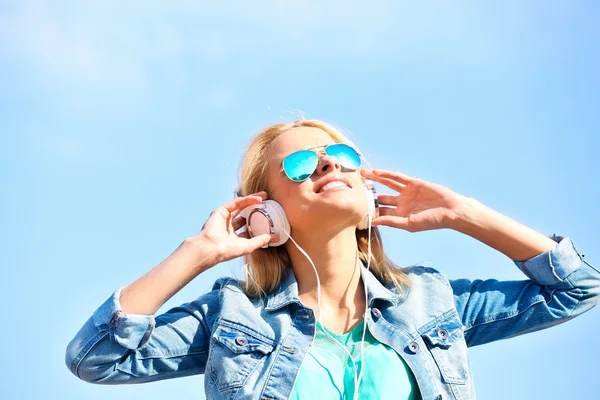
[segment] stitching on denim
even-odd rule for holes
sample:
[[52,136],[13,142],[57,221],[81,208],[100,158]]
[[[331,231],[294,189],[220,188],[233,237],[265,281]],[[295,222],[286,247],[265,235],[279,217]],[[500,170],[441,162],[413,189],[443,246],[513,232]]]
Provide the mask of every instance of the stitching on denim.
[[[170,379],[172,377],[174,378],[182,376],[182,372],[177,370],[169,371],[154,375],[137,375],[122,368],[121,369],[119,363],[116,367],[116,370],[123,374],[130,376],[137,379],[132,379],[125,383],[140,383],[139,381],[143,379],[143,383],[152,382],[158,380]],[[183,376],[188,376],[202,373],[202,367],[198,367],[194,368],[187,369],[183,372]]]
[[[546,301],[545,296],[541,293],[538,295],[542,296],[542,299],[535,301],[522,310],[514,313],[508,313],[505,317],[497,318],[504,313],[498,313],[491,316],[490,320],[475,324],[472,325],[465,329],[465,331],[475,327],[491,323],[508,319],[512,318],[521,314],[526,311],[532,306],[537,304],[543,302],[549,305],[555,300],[553,293],[558,289],[554,289],[550,291],[551,297],[550,301]],[[571,291],[576,288],[580,294],[581,290],[574,285],[570,277],[571,273],[566,279],[557,283],[563,283],[565,280],[568,281],[571,286],[567,291],[560,291],[563,292]],[[551,286],[549,285],[539,285],[542,286]],[[547,287],[545,290],[548,291]]]
[[448,386],[450,386],[452,392],[455,396],[457,400],[462,400],[464,399],[462,395],[461,394],[461,390],[458,389],[468,386],[467,385],[468,375],[467,373],[467,378],[466,378],[464,383],[448,383]]
[[175,354],[171,355],[167,355],[168,353],[161,355],[153,355],[135,357],[139,360],[152,359],[165,359],[183,357],[190,355],[194,355],[208,353],[209,351],[210,350],[192,351],[187,351],[182,349],[183,352],[178,354],[178,352],[174,351]]
[[247,381],[261,363],[264,363],[264,360],[270,356],[268,355],[264,355],[264,356],[259,358],[255,364],[246,375],[246,376],[241,382],[234,392],[237,394],[237,392],[243,388]]
[[525,261],[520,261],[522,272],[524,272],[526,276],[530,278],[530,280],[538,285],[542,285],[541,284],[537,279],[535,276],[527,266]]
[[451,308],[440,315],[433,320],[426,323],[426,324],[416,328],[414,332],[412,332],[410,337],[413,339],[420,337],[430,331],[434,327],[448,320],[455,319],[459,322],[461,326],[463,325],[457,312],[456,308]]
[[563,281],[564,279],[559,276],[555,267],[552,260],[552,252],[556,247],[555,248],[550,250],[546,253],[545,254],[548,258],[548,262],[550,266],[550,271],[556,282],[552,283],[553,284],[559,283]]
[[[220,315],[222,308],[222,301],[221,297],[222,287],[217,291],[218,295],[217,297],[218,303],[216,309],[213,313],[211,318],[211,308],[207,307],[206,315],[204,315],[202,311],[202,307],[199,308],[198,311],[203,318],[199,319],[200,324],[207,328],[208,334],[207,336],[210,337],[212,334],[215,323],[218,319]],[[208,306],[208,303],[205,304]]]
[[[226,384],[218,381],[218,378],[214,375],[217,375],[215,371],[211,368],[208,374],[205,373],[214,384],[220,392],[232,390],[232,399],[244,384],[250,375],[256,367],[261,362],[262,358],[261,359],[257,359],[255,365],[248,371],[247,375],[244,380],[240,381],[236,380],[234,383]],[[212,360],[213,360],[214,351],[211,351],[209,356],[205,365],[205,369],[209,366],[213,364]],[[226,347],[228,347],[215,339],[214,339],[217,344]],[[270,356],[268,354],[265,354],[263,358]]]
[[587,264],[593,269],[597,272],[600,273],[600,269],[599,269],[595,267],[590,263],[587,260],[583,259],[582,260],[583,262]]
[[[568,315],[567,318],[571,318],[572,316],[575,312],[582,302],[581,297],[579,297],[577,302],[571,311]],[[581,289],[579,287],[575,287],[576,285],[572,282],[571,278],[571,274],[564,279],[567,280],[577,291],[577,295],[579,295],[579,296],[583,293]]]
[[241,331],[246,333],[270,345],[275,346],[276,342],[276,338],[272,339],[246,326],[221,318],[218,325],[226,326],[232,329]]
[[[277,363],[278,357],[279,359],[280,349],[282,345],[276,346],[276,350],[269,355],[275,357],[275,361],[271,363],[271,365],[267,373],[267,378],[263,387],[260,393],[261,400],[265,391],[268,385],[271,375],[273,369]],[[292,323],[285,336],[281,339],[279,343],[283,343],[287,339],[291,332],[294,327],[295,329],[295,322],[297,318],[296,313],[292,318]],[[297,371],[295,376],[292,381],[292,389],[297,376],[299,372],[300,366]]]
[[475,327],[505,320],[513,318],[523,313],[533,306],[542,302],[546,303],[545,299],[542,294],[541,298],[533,302],[523,309],[523,310],[512,313],[508,313],[505,317],[497,318],[504,313],[498,313],[493,315],[490,320],[472,325],[468,327],[466,327],[465,332]]
[[[393,329],[401,332],[411,339],[414,339],[414,336],[413,336],[408,332],[404,329],[398,326],[396,326],[388,322],[382,315],[382,316],[378,318],[378,321],[381,321],[386,325],[393,328]],[[375,321],[372,322],[376,323]]]
[[74,363],[75,364],[76,364],[74,369],[75,373],[76,376],[81,379],[78,369],[81,363],[94,346],[102,340],[107,334],[108,336],[108,332],[106,332],[100,336],[97,340],[89,342],[92,344],[88,344],[89,348],[87,350],[86,349],[84,354],[79,357],[80,358],[76,357],[73,361],[72,368]]
[[154,316],[151,316],[150,323],[146,331],[143,336],[138,348],[139,349],[145,346],[149,340],[154,330],[155,326],[155,320]]

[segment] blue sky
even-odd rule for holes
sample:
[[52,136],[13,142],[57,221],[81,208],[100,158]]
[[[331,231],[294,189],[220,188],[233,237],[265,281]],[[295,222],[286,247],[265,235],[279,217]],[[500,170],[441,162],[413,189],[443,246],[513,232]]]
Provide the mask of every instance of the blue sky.
[[[390,169],[445,185],[545,234],[569,235],[592,264],[599,264],[599,170],[594,157],[599,145],[600,67],[600,5],[591,1],[420,2],[294,1],[231,2],[178,1],[166,6],[157,1],[96,3],[21,0],[0,2],[0,241],[2,247],[4,323],[0,333],[6,361],[1,374],[1,399],[161,399],[174,395],[179,399],[204,399],[202,375],[141,385],[110,386],[92,385],[76,379],[63,364],[66,345],[93,312],[118,287],[129,284],[166,258],[184,238],[198,234],[209,212],[231,198],[243,149],[252,134],[268,124],[302,117],[323,119],[343,129],[376,167]],[[600,310],[596,309],[550,329],[469,349],[478,397],[483,399],[592,398],[598,394],[597,363]],[[509,258],[475,239],[449,229],[412,233],[386,228],[383,234],[388,253],[400,265],[428,262],[451,278],[526,279]],[[169,300],[159,312],[193,299],[207,291],[218,276],[239,275],[241,261],[235,260],[207,271]]]

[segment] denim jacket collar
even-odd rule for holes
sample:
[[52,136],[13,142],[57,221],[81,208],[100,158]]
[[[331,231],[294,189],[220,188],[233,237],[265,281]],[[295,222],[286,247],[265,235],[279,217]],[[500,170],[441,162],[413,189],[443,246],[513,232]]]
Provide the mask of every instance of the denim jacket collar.
[[[299,297],[298,288],[298,284],[292,267],[290,265],[287,269],[277,290],[270,294],[267,299],[267,303],[265,307],[265,311],[273,311],[281,308],[288,304],[297,303],[301,306],[304,306]],[[371,271],[366,268],[363,261],[359,259],[361,275],[367,282],[367,289],[370,307],[375,299],[380,299],[389,302],[393,305],[397,305],[402,296],[385,287],[375,276]]]

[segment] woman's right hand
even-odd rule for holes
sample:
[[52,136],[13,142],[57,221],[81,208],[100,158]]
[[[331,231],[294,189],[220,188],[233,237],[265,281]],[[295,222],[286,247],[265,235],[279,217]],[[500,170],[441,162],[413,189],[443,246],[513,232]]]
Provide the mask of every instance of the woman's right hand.
[[267,198],[267,193],[263,191],[247,196],[237,198],[226,204],[214,210],[203,226],[200,233],[190,239],[194,246],[204,252],[215,252],[212,254],[217,264],[226,261],[249,254],[253,251],[266,245],[273,241],[277,241],[278,237],[274,235],[265,234],[251,238],[249,238],[247,232],[235,233],[246,224],[245,218],[238,216],[243,209],[254,204],[258,204]]

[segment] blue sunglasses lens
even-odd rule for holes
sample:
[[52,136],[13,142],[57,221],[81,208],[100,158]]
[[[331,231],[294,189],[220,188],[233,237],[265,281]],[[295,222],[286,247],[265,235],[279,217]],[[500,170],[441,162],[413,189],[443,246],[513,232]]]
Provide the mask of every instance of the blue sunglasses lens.
[[327,147],[325,151],[329,155],[337,158],[341,165],[345,169],[355,169],[359,168],[361,164],[361,160],[358,154],[355,149],[348,145],[344,144],[335,144]]
[[[283,169],[290,180],[297,182],[304,181],[312,175],[316,169],[318,164],[318,156],[314,151],[308,150],[302,150],[291,154],[284,159],[283,164]],[[325,153],[336,158],[344,170],[351,170],[359,168],[361,164],[361,159],[355,149],[348,145],[344,144],[333,144],[325,148]]]
[[300,182],[310,177],[317,167],[318,161],[318,156],[315,152],[308,150],[302,150],[291,154],[284,159],[283,164],[283,168],[288,178],[293,181]]

